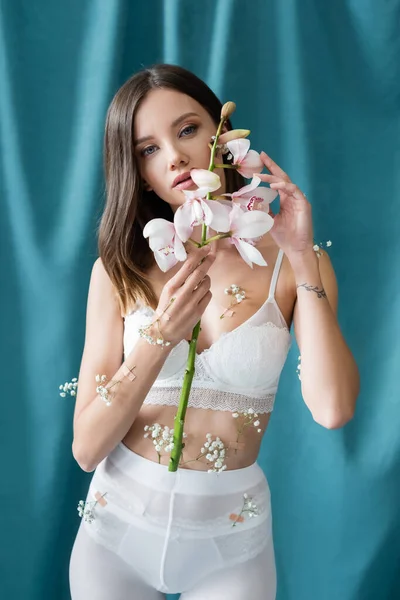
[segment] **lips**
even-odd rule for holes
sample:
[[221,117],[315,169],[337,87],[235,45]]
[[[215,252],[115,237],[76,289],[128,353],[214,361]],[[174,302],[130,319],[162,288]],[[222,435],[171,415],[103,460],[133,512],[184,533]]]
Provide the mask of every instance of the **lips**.
[[174,180],[172,186],[173,188],[177,187],[180,189],[178,186],[181,184],[191,182],[192,185],[194,181],[192,181],[190,176],[190,172],[186,172],[177,176]]

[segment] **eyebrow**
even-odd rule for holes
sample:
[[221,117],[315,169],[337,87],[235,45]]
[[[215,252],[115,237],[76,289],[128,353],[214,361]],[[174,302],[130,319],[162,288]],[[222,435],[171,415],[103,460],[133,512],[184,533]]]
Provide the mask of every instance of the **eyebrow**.
[[[181,122],[190,116],[195,116],[199,117],[198,113],[192,112],[187,112],[182,115],[173,121],[171,125],[172,128],[175,127]],[[153,136],[145,136],[143,137],[138,139],[134,141],[134,145],[136,146],[140,144],[153,138]]]

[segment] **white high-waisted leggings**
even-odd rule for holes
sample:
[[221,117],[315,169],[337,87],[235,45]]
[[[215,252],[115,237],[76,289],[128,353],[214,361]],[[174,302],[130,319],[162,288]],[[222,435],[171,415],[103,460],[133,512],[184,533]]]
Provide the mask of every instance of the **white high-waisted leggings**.
[[[90,484],[87,501],[94,502],[96,493],[105,494],[103,502],[95,504],[92,523],[82,520],[73,548],[70,563],[70,585],[72,600],[162,600],[168,594],[181,593],[181,600],[276,600],[276,573],[272,534],[270,491],[265,475],[257,463],[242,469],[212,473],[179,468],[177,472],[169,472],[168,467],[148,460],[136,454],[121,443],[98,466]],[[241,512],[244,506],[244,493],[256,508],[257,516],[250,517],[248,512]]]

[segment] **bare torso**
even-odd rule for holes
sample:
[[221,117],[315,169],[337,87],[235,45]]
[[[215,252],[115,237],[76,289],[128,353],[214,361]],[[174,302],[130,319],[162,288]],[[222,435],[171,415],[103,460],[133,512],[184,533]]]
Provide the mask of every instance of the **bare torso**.
[[[255,264],[251,270],[240,256],[235,248],[226,246],[218,250],[216,259],[210,270],[212,299],[202,317],[202,326],[197,345],[198,354],[213,344],[223,332],[231,331],[251,317],[261,306],[267,298],[273,270],[279,249],[268,233],[257,246],[269,267],[260,267]],[[183,463],[192,459],[187,465],[182,464],[183,468],[206,470],[210,468],[204,458],[194,461],[205,442],[207,433],[211,433],[214,440],[217,435],[225,442],[237,440],[237,421],[232,418],[232,412],[210,410],[188,407],[185,420],[185,448],[183,452]],[[177,407],[143,404],[138,416],[123,440],[124,444],[134,452],[150,460],[158,462],[159,458],[150,438],[144,438],[144,426],[156,423],[173,427]],[[246,427],[239,441],[245,444],[241,449],[228,449],[224,463],[229,470],[247,467],[257,459],[262,438],[268,426],[270,413],[259,415],[261,433],[254,427]],[[290,329],[296,296],[296,288],[293,273],[288,259],[284,256],[276,288],[275,299]],[[220,319],[223,308],[229,306],[229,298],[223,291],[232,284],[237,284],[246,291],[246,300],[236,307],[234,316]],[[179,267],[173,269],[164,275],[156,266],[150,273],[154,290],[158,298],[164,285]],[[161,464],[168,465],[169,455],[163,452],[161,458]]]

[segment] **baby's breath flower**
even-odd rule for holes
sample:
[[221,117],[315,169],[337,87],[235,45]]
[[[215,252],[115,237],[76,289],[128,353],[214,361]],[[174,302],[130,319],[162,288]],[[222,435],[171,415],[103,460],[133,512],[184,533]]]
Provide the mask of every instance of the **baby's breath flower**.
[[213,441],[211,433],[206,433],[207,440],[202,447],[200,454],[195,460],[199,460],[202,458],[206,458],[207,461],[214,464],[213,468],[209,469],[208,468],[208,472],[216,472],[218,473],[226,470],[227,466],[223,464],[225,456],[225,447],[223,441],[217,436]]
[[[150,426],[146,425],[144,428],[145,433],[143,438],[148,438],[151,433],[152,441],[155,449],[158,455],[159,463],[161,462],[161,452],[163,451],[168,454],[172,451],[174,447],[174,443],[173,439],[174,435],[174,431],[172,427],[171,429],[167,426],[162,427],[160,424],[156,423]],[[187,437],[187,433],[183,433],[183,438]]]
[[76,391],[78,384],[78,380],[75,376],[71,381],[72,382],[65,382],[65,384],[59,386],[59,390],[61,390],[60,395],[62,397],[66,397],[67,395],[68,394],[72,396],[76,396]]
[[298,376],[299,380],[301,380],[301,356],[298,357],[299,364],[297,366],[296,372]]
[[109,407],[112,403],[111,397],[115,394],[110,389],[121,382],[121,380],[110,380],[107,385],[107,376],[105,375],[96,374],[95,379],[96,383],[101,383],[96,388],[96,392],[105,403]]
[[236,524],[243,521],[243,514],[246,513],[248,514],[249,518],[253,518],[259,515],[259,511],[256,505],[253,501],[253,498],[246,493],[243,493],[243,500],[244,500],[242,508],[238,516],[234,514],[230,516],[234,517],[234,521],[232,527],[236,526]]
[[[83,518],[87,523],[91,524],[95,518],[94,510],[99,500],[91,501],[86,501],[80,500],[77,507],[79,517]],[[103,498],[107,493],[107,492],[102,495]]]
[[[232,414],[233,418],[238,419],[237,430],[238,434],[237,437],[236,442],[239,442],[240,437],[243,433],[245,428],[253,424],[255,428],[258,428],[257,431],[259,433],[263,432],[261,428],[259,428],[260,422],[258,418],[258,415],[251,406],[249,409],[240,414],[236,412]],[[235,449],[235,454],[237,454],[237,449]]]

